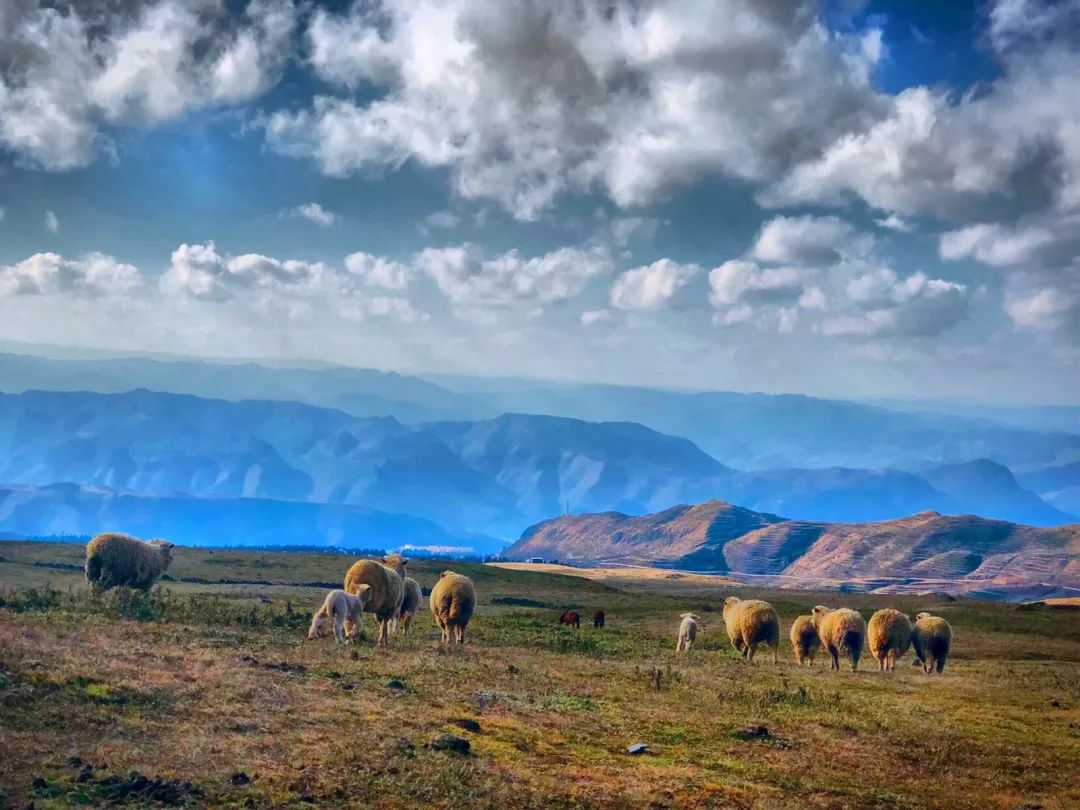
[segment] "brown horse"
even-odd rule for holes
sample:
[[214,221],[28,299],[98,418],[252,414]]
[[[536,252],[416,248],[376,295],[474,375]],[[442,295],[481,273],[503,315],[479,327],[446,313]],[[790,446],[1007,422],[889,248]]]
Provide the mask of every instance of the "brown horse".
[[605,611],[597,609],[593,614],[593,623],[594,629],[602,629],[605,625]]
[[560,616],[559,623],[572,626],[576,629],[580,629],[580,615],[574,611],[566,611]]

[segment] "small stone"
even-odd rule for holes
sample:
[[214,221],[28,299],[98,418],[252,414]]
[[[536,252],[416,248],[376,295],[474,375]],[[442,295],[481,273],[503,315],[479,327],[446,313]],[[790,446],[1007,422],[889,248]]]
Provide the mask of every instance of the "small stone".
[[396,678],[392,678],[385,683],[386,688],[397,690],[403,690],[406,688],[406,684],[400,679]]
[[481,728],[480,723],[474,719],[466,718],[459,718],[450,721],[455,725],[467,731],[474,732],[479,732]]
[[469,741],[463,738],[450,734],[443,734],[427,745],[433,750],[444,751],[460,755],[468,755],[471,749],[471,745]]
[[251,779],[244,771],[237,771],[230,778],[230,783],[235,786],[245,785],[251,783]]
[[648,750],[648,745],[644,743],[635,743],[637,744],[630,745],[627,749],[627,753],[633,755],[639,755],[644,753]]

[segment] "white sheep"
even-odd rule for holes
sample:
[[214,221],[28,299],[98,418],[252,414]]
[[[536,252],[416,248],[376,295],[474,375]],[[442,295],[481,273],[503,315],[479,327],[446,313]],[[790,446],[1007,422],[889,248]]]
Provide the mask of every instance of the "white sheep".
[[308,640],[313,640],[324,634],[327,626],[332,622],[334,634],[339,643],[350,643],[357,637],[362,626],[362,615],[371,594],[371,586],[364,584],[359,584],[355,595],[339,589],[329,591],[319,609],[313,616],[308,635]]
[[676,653],[678,655],[688,653],[695,641],[698,631],[698,626],[697,622],[700,621],[700,617],[692,613],[688,612],[680,615],[682,620],[679,626]]

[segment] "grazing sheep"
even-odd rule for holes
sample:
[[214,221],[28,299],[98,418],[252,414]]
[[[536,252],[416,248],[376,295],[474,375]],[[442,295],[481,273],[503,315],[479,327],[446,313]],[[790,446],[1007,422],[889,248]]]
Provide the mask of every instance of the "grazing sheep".
[[895,609],[883,609],[874,613],[867,626],[867,639],[870,650],[877,662],[881,671],[895,671],[895,661],[906,653],[911,643],[912,626],[908,617]]
[[736,597],[729,597],[724,601],[723,616],[729,638],[734,648],[742,653],[743,657],[752,663],[758,646],[762,644],[772,648],[774,663],[778,662],[778,653],[780,633],[779,619],[775,610],[769,603],[759,600],[743,600]]
[[415,615],[422,606],[422,592],[419,583],[411,577],[405,577],[403,584],[404,594],[398,617],[402,634],[407,635]]
[[601,629],[605,627],[606,616],[604,610],[596,610],[593,614],[593,623],[594,629]]
[[85,575],[95,593],[99,594],[118,586],[124,586],[148,591],[171,563],[173,544],[164,540],[141,541],[127,535],[116,533],[103,533],[92,538],[86,548]]
[[680,615],[682,620],[679,626],[676,653],[678,655],[688,653],[695,642],[698,631],[698,626],[697,622],[700,621],[700,617],[692,613],[688,612]]
[[790,630],[790,639],[796,660],[799,665],[813,666],[814,658],[821,644],[817,629],[812,615],[804,615],[796,618]]
[[574,627],[576,629],[580,629],[580,615],[574,611],[566,611],[559,617],[559,623]]
[[866,624],[860,614],[849,608],[833,609],[820,605],[813,609],[814,620],[821,642],[831,656],[831,670],[840,670],[839,655],[845,651],[850,658],[853,671],[857,671],[859,660],[861,656],[866,634]]
[[929,674],[935,670],[939,674],[943,672],[951,648],[952,632],[951,627],[945,619],[923,612],[918,614],[911,636],[911,640],[918,662],[922,662],[924,673]]
[[344,579],[344,591],[356,595],[361,584],[370,585],[371,591],[366,608],[367,612],[373,613],[379,622],[380,629],[377,645],[382,646],[389,646],[389,626],[398,614],[403,600],[405,571],[408,560],[397,554],[391,554],[378,560],[359,560],[350,567]]
[[459,644],[463,644],[465,639],[465,630],[475,608],[476,600],[475,588],[471,579],[451,571],[444,571],[429,595],[429,605],[438,626],[442,631],[442,643],[450,643],[455,637]]
[[339,589],[329,591],[318,611],[314,612],[308,635],[309,640],[316,639],[325,633],[328,625],[332,622],[334,635],[339,643],[351,643],[359,636],[365,604],[370,600],[371,586],[360,583],[355,596]]

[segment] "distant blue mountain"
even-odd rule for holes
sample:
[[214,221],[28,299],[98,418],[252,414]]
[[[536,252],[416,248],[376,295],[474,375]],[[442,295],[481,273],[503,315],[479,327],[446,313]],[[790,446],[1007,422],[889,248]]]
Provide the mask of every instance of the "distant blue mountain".
[[[66,482],[153,497],[140,501],[151,524],[155,508],[172,521],[172,503],[161,507],[154,499],[179,497],[186,505],[199,498],[336,505],[422,519],[453,536],[474,535],[512,539],[527,525],[564,513],[616,511],[639,514],[716,498],[802,520],[883,520],[930,509],[951,513],[969,512],[1045,525],[1071,519],[1000,475],[970,476],[941,472],[938,487],[928,477],[897,470],[836,468],[741,471],[725,466],[690,441],[627,422],[591,422],[561,417],[507,414],[488,420],[405,424],[392,417],[358,418],[342,411],[289,402],[218,400],[141,390],[120,394],[33,391],[0,397],[0,483],[45,487]],[[48,511],[39,511],[40,526],[19,529],[39,535],[55,531]],[[1,510],[0,530],[13,530]]]

